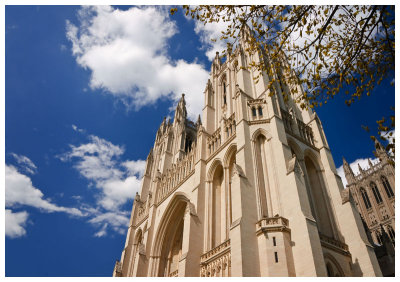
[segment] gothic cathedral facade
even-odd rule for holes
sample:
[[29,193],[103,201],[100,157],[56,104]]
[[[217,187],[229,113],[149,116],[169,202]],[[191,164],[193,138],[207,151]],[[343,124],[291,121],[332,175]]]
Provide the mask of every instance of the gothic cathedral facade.
[[383,245],[385,232],[394,247],[395,243],[395,170],[392,162],[380,143],[376,140],[376,155],[379,159],[374,164],[368,159],[369,167],[363,170],[358,163],[359,172],[356,176],[347,161],[343,158],[343,166],[347,182],[347,186],[362,217],[371,233],[372,241],[377,245]]
[[[242,29],[240,43],[222,64],[218,52],[212,64],[210,77],[204,91],[203,123],[199,118],[195,124],[187,118],[184,95],[179,102],[172,122],[165,119],[156,133],[155,143],[148,156],[140,194],[135,195],[125,246],[114,268],[113,276],[160,276],[164,277],[201,276],[382,276],[373,248],[369,242],[356,206],[344,188],[336,169],[321,123],[316,113],[311,110],[302,110],[292,100],[284,101],[282,93],[291,91],[290,87],[277,85],[275,95],[271,95],[267,86],[270,80],[264,73],[257,82],[253,78],[259,74],[245,68],[250,61],[269,59],[261,52],[250,56],[246,51],[245,37],[249,35],[248,31]],[[295,85],[298,89],[302,91],[301,85]]]

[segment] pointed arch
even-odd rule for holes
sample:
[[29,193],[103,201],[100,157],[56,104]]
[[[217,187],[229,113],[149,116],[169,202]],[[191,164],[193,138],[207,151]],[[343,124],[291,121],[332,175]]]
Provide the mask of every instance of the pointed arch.
[[175,242],[180,239],[176,236],[182,236],[182,232],[181,232],[185,211],[188,207],[191,211],[194,207],[185,193],[181,192],[176,192],[167,206],[160,220],[160,225],[158,226],[153,247],[151,251],[151,257],[153,258],[151,268],[149,272],[150,276],[165,276],[169,275],[168,270],[172,269],[170,260],[172,251],[176,252],[173,242]]
[[332,208],[329,200],[327,191],[325,183],[323,177],[321,169],[322,165],[320,160],[311,150],[307,149],[304,152],[304,162],[307,174],[307,188],[309,191],[308,195],[312,211],[317,223],[318,230],[324,235],[329,237],[334,238],[335,231],[334,226],[334,221]]
[[394,195],[393,191],[387,178],[383,175],[381,175],[381,180],[384,187],[387,195],[389,199],[390,198],[394,196]]
[[207,177],[206,181],[212,181],[213,179],[214,173],[217,167],[220,165],[222,166],[223,165],[220,159],[219,158],[215,158],[210,166],[208,170]]
[[225,186],[227,190],[226,192],[227,194],[226,198],[228,207],[227,212],[228,212],[227,217],[227,232],[230,232],[228,231],[232,222],[232,196],[231,198],[232,192],[232,185],[231,181],[233,174],[233,167],[235,163],[236,165],[236,159],[237,147],[236,143],[232,143],[229,147],[226,152],[224,158],[224,166],[228,168],[227,182]]
[[331,277],[343,277],[345,276],[344,272],[341,267],[337,260],[334,257],[334,256],[328,253],[324,253],[324,258],[327,269],[328,276]]
[[272,137],[270,133],[262,128],[258,128],[252,135],[252,143],[254,159],[255,162],[254,165],[256,173],[256,184],[257,190],[256,190],[258,217],[260,219],[273,216],[271,195],[267,163],[268,153],[267,155],[268,147],[268,142]]
[[269,132],[262,128],[258,128],[252,135],[251,141],[253,142],[257,142],[256,141],[259,136],[259,135],[263,135],[266,139],[268,142],[272,137],[272,136]]
[[227,149],[223,159],[223,165],[224,167],[228,167],[229,165],[229,163],[234,153],[235,155],[237,151],[237,144],[235,143],[233,143],[229,145],[228,149]]
[[377,204],[380,204],[382,202],[382,198],[380,194],[379,190],[376,184],[372,181],[370,182],[370,186],[372,190],[374,196]]

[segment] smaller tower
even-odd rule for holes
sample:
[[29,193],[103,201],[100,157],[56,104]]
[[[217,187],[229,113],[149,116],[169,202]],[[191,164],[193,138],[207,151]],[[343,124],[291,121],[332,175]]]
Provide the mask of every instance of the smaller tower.
[[350,166],[344,157],[343,158],[343,167],[345,175],[345,177],[349,185],[353,183],[355,183],[355,177],[354,173],[351,168]]

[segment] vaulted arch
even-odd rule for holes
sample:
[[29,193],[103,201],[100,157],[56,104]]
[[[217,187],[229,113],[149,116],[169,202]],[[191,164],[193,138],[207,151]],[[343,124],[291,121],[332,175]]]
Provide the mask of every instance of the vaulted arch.
[[334,257],[334,256],[328,253],[324,253],[324,258],[327,270],[328,277],[344,277],[345,275],[340,265]]
[[232,185],[233,167],[235,163],[236,165],[236,158],[237,148],[236,144],[231,144],[224,156],[224,166],[228,169],[227,182],[225,186],[227,190],[227,195],[226,197],[228,206],[227,223],[227,232],[229,232],[230,225],[232,222],[232,203],[231,199],[232,191]]
[[151,253],[151,257],[155,258],[151,266],[150,275],[153,276],[169,276],[178,269],[178,263],[180,258],[182,246],[182,240],[184,224],[183,225],[185,210],[192,205],[188,197],[182,192],[175,193],[165,210],[156,233],[155,240]]
[[217,167],[220,165],[222,166],[222,162],[221,161],[219,158],[215,158],[211,164],[208,170],[207,175],[207,181],[212,181],[213,179],[214,173]]
[[272,138],[270,134],[265,130],[260,128],[253,133],[252,138],[253,151],[255,163],[254,165],[256,173],[256,187],[258,217],[259,219],[273,216],[271,195],[269,179],[268,173],[268,169],[267,158],[268,160],[267,151],[268,141]]
[[334,238],[334,224],[331,207],[324,182],[321,168],[318,157],[317,157],[310,151],[305,150],[304,155],[304,162],[306,169],[308,182],[307,189],[309,189],[309,198],[313,214],[317,222],[318,230],[324,235],[329,237]]

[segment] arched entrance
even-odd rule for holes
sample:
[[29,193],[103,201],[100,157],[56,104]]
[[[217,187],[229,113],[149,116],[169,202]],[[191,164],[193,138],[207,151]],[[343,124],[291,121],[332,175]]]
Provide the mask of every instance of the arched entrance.
[[160,225],[158,228],[151,254],[151,261],[149,273],[150,276],[169,277],[174,276],[178,276],[179,269],[179,265],[182,255],[182,248],[183,236],[185,225],[185,213],[190,216],[188,212],[190,203],[189,199],[182,192],[177,192],[171,200],[164,213],[160,221]]

